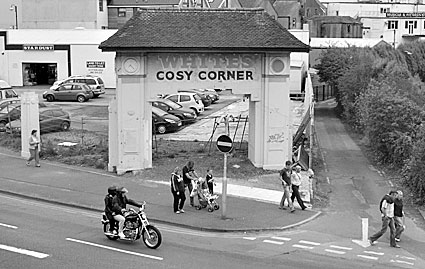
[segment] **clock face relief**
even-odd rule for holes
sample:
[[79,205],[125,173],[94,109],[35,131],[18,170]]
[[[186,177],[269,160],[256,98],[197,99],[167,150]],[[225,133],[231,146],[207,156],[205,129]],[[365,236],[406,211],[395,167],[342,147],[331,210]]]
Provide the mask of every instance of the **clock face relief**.
[[123,64],[125,72],[132,74],[136,73],[139,69],[139,64],[137,60],[133,58],[127,58],[124,62],[124,64]]

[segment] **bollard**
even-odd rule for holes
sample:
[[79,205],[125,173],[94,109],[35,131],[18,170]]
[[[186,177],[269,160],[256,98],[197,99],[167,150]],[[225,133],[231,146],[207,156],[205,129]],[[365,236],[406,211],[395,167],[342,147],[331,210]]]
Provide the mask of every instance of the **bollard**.
[[363,242],[367,242],[368,240],[368,218],[362,218],[362,240]]

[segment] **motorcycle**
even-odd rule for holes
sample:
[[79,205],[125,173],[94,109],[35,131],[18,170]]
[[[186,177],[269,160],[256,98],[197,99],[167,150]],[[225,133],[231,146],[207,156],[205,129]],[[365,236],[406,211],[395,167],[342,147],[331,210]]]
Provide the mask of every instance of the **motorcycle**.
[[[142,207],[137,211],[131,208],[124,214],[125,220],[124,224],[123,231],[125,238],[120,238],[117,233],[110,233],[110,221],[103,212],[102,218],[103,230],[106,237],[110,240],[118,240],[116,239],[131,241],[135,241],[142,237],[144,244],[149,248],[154,249],[158,248],[161,244],[162,240],[162,236],[160,232],[157,228],[150,224],[144,211],[146,203],[147,202],[143,202]],[[118,222],[115,222],[114,232],[118,231]]]

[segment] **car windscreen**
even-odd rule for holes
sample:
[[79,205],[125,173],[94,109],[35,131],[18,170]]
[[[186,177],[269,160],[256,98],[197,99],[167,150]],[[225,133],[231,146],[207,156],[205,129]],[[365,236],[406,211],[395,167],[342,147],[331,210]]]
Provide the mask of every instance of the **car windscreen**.
[[171,107],[173,110],[182,108],[183,107],[179,104],[175,102],[168,99],[163,99],[160,101]]
[[154,107],[152,107],[152,112],[161,117],[167,114],[166,112],[158,108]]
[[101,78],[97,78],[98,83],[100,84],[104,84],[103,80]]

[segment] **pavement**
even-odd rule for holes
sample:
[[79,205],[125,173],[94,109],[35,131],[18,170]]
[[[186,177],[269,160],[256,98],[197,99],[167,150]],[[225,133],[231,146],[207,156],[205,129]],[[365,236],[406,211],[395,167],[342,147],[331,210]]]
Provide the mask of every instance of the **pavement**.
[[293,214],[286,210],[280,210],[278,206],[282,191],[233,184],[229,182],[227,191],[226,214],[222,213],[221,184],[216,185],[215,190],[221,196],[218,200],[221,208],[213,212],[209,212],[205,209],[199,210],[189,206],[189,200],[185,201],[185,214],[174,214],[172,207],[172,196],[169,183],[165,181],[154,181],[147,179],[141,179],[131,175],[120,176],[94,169],[71,166],[53,162],[41,161],[41,168],[26,165],[26,161],[16,153],[0,147],[0,193],[8,195],[15,195],[25,198],[30,198],[59,205],[64,205],[96,212],[102,212],[104,208],[103,199],[107,192],[107,187],[113,184],[124,186],[129,190],[128,197],[138,201],[147,201],[146,212],[152,223],[160,223],[199,230],[219,232],[239,232],[274,231],[288,229],[301,225],[314,219],[322,213],[311,208],[302,211],[296,203],[296,210]]

